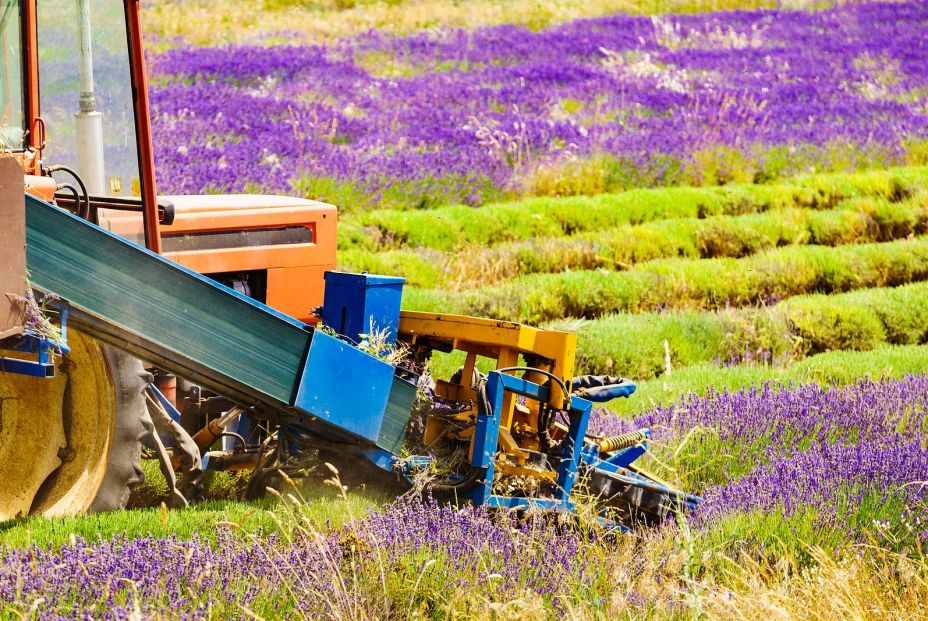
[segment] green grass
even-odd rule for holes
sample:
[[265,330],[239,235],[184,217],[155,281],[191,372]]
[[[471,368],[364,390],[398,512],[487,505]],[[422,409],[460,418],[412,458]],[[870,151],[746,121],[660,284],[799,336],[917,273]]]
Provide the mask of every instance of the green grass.
[[863,173],[818,175],[794,178],[780,184],[760,185],[745,184],[716,187],[682,187],[634,190],[590,197],[528,198],[515,202],[491,204],[481,207],[451,206],[425,210],[375,210],[342,220],[339,236],[340,249],[358,247],[378,250],[419,247],[447,250],[470,244],[486,245],[509,241],[570,235],[586,231],[598,231],[659,220],[759,213],[785,208],[832,209],[843,200],[867,196],[897,202],[928,185],[928,167],[910,167]]
[[457,293],[408,287],[404,293],[403,307],[410,310],[424,310],[475,315],[535,324],[567,317],[590,319],[617,312],[639,312],[663,309],[712,309],[749,306],[809,293],[836,293],[871,287],[895,286],[928,279],[928,236],[909,240],[839,247],[797,246],[775,249],[741,259],[663,259],[642,264],[623,272],[597,270],[529,275],[478,290]]
[[705,363],[770,362],[786,363],[827,351],[872,349],[888,344],[924,344],[928,339],[928,283],[917,283],[896,288],[866,289],[842,294],[798,296],[769,307],[708,312],[692,311],[611,315],[593,321],[556,323],[547,327],[573,329],[578,332],[578,353],[576,366],[578,373],[620,374],[639,379],[650,379],[664,373],[668,350],[672,366],[681,367]]
[[[787,558],[794,559],[799,566],[810,567],[817,565],[813,553],[815,549],[836,550],[847,544],[848,531],[823,519],[819,512],[807,508],[787,516],[781,511],[741,513],[726,516],[702,533],[695,542],[701,552],[710,553],[724,550],[737,553],[739,547],[749,549],[756,555],[773,562]],[[856,532],[877,535],[873,521],[886,523],[897,520],[906,507],[900,495],[889,495],[884,499],[882,495],[868,494],[859,505],[843,507],[838,512],[839,519],[844,520]],[[883,539],[883,545],[892,550],[894,542]],[[911,540],[910,533],[904,540],[908,544]]]
[[[175,536],[184,539],[197,535],[215,542],[216,528],[221,523],[235,524],[242,532],[266,534],[277,532],[281,527],[288,528],[287,511],[280,500],[269,498],[250,502],[226,500],[214,500],[193,505],[185,509],[140,508],[113,512],[56,518],[33,516],[0,523],[0,546],[22,547],[36,545],[40,547],[62,545],[76,536],[88,541],[107,539],[120,534],[130,538],[146,536]],[[383,505],[389,498],[376,493],[350,492],[343,498],[336,490],[326,487],[302,487],[301,494],[307,502],[301,512],[319,529],[338,528],[352,518],[365,515],[370,508]]]

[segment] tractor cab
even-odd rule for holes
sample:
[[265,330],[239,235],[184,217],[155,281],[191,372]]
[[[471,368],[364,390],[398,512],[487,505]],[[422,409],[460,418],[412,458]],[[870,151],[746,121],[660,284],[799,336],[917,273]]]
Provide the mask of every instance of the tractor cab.
[[157,193],[146,71],[137,0],[0,0],[0,72],[0,150],[14,153],[26,175],[27,192],[63,208],[297,318],[313,322],[312,310],[323,303],[324,271],[335,268],[336,209],[328,204],[291,197],[246,195],[162,196]]

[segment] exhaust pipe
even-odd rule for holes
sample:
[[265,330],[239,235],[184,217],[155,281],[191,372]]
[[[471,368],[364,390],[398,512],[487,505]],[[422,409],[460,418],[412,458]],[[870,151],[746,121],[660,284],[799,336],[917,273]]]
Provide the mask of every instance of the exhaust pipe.
[[88,192],[93,195],[106,195],[105,184],[103,147],[103,123],[102,114],[96,110],[96,102],[94,89],[91,18],[90,13],[90,0],[78,0],[80,17],[79,34],[79,69],[80,103],[79,112],[75,115],[77,132],[78,170],[87,187]]
[[0,236],[0,339],[23,333],[24,313],[24,297],[27,291],[26,268],[26,235],[25,231],[24,172],[14,157],[0,155]]

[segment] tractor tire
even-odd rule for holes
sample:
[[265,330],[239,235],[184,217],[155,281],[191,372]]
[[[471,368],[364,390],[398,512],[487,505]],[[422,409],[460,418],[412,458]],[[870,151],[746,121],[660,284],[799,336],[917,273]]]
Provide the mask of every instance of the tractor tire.
[[90,513],[123,509],[127,504],[132,486],[144,481],[144,474],[141,468],[142,440],[146,432],[145,420],[149,418],[144,391],[153,378],[144,368],[140,360],[110,346],[103,346],[103,352],[110,370],[115,388],[116,412],[115,428],[107,466],[102,482],[89,508]]
[[[57,360],[55,377],[45,378],[7,372],[0,374],[0,520],[29,515],[58,516],[120,508],[126,504],[129,485],[141,480],[139,440],[147,414],[142,394],[148,375],[137,360],[104,345],[79,329],[73,327],[68,334],[69,351]],[[4,350],[3,356],[22,357],[27,355],[13,350]]]

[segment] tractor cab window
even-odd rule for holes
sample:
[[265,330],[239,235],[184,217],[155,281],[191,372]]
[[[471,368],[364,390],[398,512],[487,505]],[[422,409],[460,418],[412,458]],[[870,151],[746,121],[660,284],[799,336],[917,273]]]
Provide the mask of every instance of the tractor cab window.
[[0,0],[0,54],[0,119],[0,151],[21,150],[24,136],[24,100],[22,70],[22,53],[20,23],[20,12],[18,0]]
[[[126,199],[140,196],[141,188],[125,9],[123,0],[37,0],[37,17],[41,115],[46,122],[47,144],[42,157],[46,166],[64,165],[77,173],[91,196]],[[100,223],[137,242],[142,239],[142,216],[137,212],[102,210]]]

